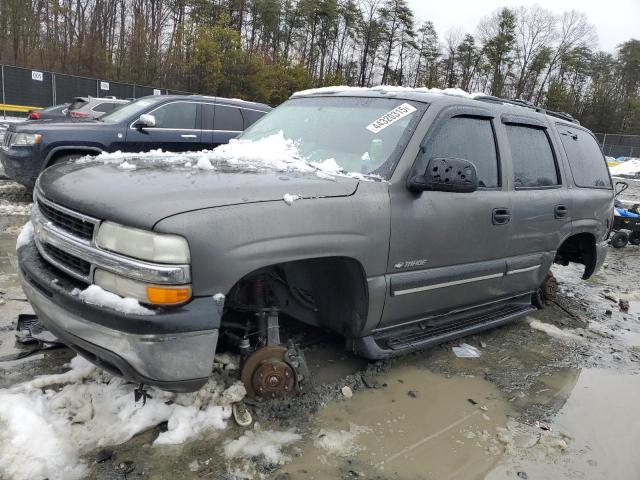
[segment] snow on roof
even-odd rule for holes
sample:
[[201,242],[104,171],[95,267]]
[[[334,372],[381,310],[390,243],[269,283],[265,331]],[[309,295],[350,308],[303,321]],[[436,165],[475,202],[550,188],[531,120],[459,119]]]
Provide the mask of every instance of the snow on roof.
[[296,92],[291,97],[307,95],[340,93],[345,92],[376,92],[393,95],[399,93],[423,93],[445,95],[469,98],[487,95],[481,92],[469,93],[459,88],[445,88],[445,89],[421,87],[412,88],[412,87],[399,86],[381,85],[382,86],[368,87],[340,86],[332,86],[309,89]]

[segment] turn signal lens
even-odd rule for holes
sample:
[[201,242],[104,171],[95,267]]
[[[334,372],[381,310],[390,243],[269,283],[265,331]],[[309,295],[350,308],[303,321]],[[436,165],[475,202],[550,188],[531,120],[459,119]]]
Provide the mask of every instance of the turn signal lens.
[[148,303],[158,305],[172,305],[186,302],[191,296],[191,289],[188,287],[174,287],[152,286],[147,286],[147,295]]

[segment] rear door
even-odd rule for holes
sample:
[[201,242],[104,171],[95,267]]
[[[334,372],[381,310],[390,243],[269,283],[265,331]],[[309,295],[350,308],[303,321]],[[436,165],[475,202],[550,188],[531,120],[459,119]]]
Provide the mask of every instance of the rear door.
[[161,148],[165,150],[175,152],[199,150],[201,146],[201,106],[200,102],[177,100],[156,107],[146,113],[155,116],[156,126],[141,129],[134,127],[132,122],[127,131],[127,150],[135,152]]
[[454,157],[471,161],[476,167],[481,186],[476,192],[462,193],[427,191],[417,194],[408,190],[405,184],[394,184],[390,186],[391,204],[391,237],[388,270],[389,294],[384,309],[382,327],[410,322],[494,301],[504,295],[505,256],[509,245],[510,229],[511,194],[505,186],[494,128],[495,120],[488,110],[483,108],[455,107],[447,110],[440,115],[426,136],[412,172],[423,172],[431,158]]
[[574,124],[557,123],[556,127],[564,151],[566,155],[574,183],[577,188],[573,189],[574,208],[573,215],[572,233],[579,233],[583,227],[585,231],[593,231],[590,227],[595,223],[597,234],[596,241],[600,241],[607,235],[612,213],[612,183],[604,155],[597,141],[591,132]]
[[506,139],[505,146],[509,151],[513,170],[511,180],[513,184],[512,235],[507,262],[507,284],[512,294],[516,295],[533,291],[541,284],[553,261],[556,250],[564,238],[571,234],[571,222],[573,205],[566,176],[547,123],[539,119],[510,115],[502,115],[502,127]]

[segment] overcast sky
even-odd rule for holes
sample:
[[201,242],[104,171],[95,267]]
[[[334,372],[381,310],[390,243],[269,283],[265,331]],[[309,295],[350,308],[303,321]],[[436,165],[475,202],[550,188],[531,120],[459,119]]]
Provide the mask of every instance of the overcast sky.
[[430,19],[434,24],[441,40],[450,28],[461,28],[465,32],[474,33],[480,19],[502,6],[514,7],[536,3],[545,8],[558,13],[574,9],[585,13],[597,29],[600,49],[613,52],[617,45],[631,38],[640,39],[640,0],[540,0],[536,1],[516,0],[458,0],[446,1],[408,0],[419,22]]

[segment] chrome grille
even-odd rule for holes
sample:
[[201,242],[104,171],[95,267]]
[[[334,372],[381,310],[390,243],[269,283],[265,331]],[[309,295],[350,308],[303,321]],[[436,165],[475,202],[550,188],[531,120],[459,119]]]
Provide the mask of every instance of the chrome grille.
[[57,226],[70,233],[84,239],[89,240],[93,238],[95,227],[95,223],[90,222],[69,214],[44,202],[40,201],[38,204],[40,210],[45,217]]
[[61,263],[67,268],[80,275],[83,277],[89,277],[91,268],[90,263],[84,260],[69,254],[54,246],[49,244],[43,244],[42,247],[48,256],[54,260]]

